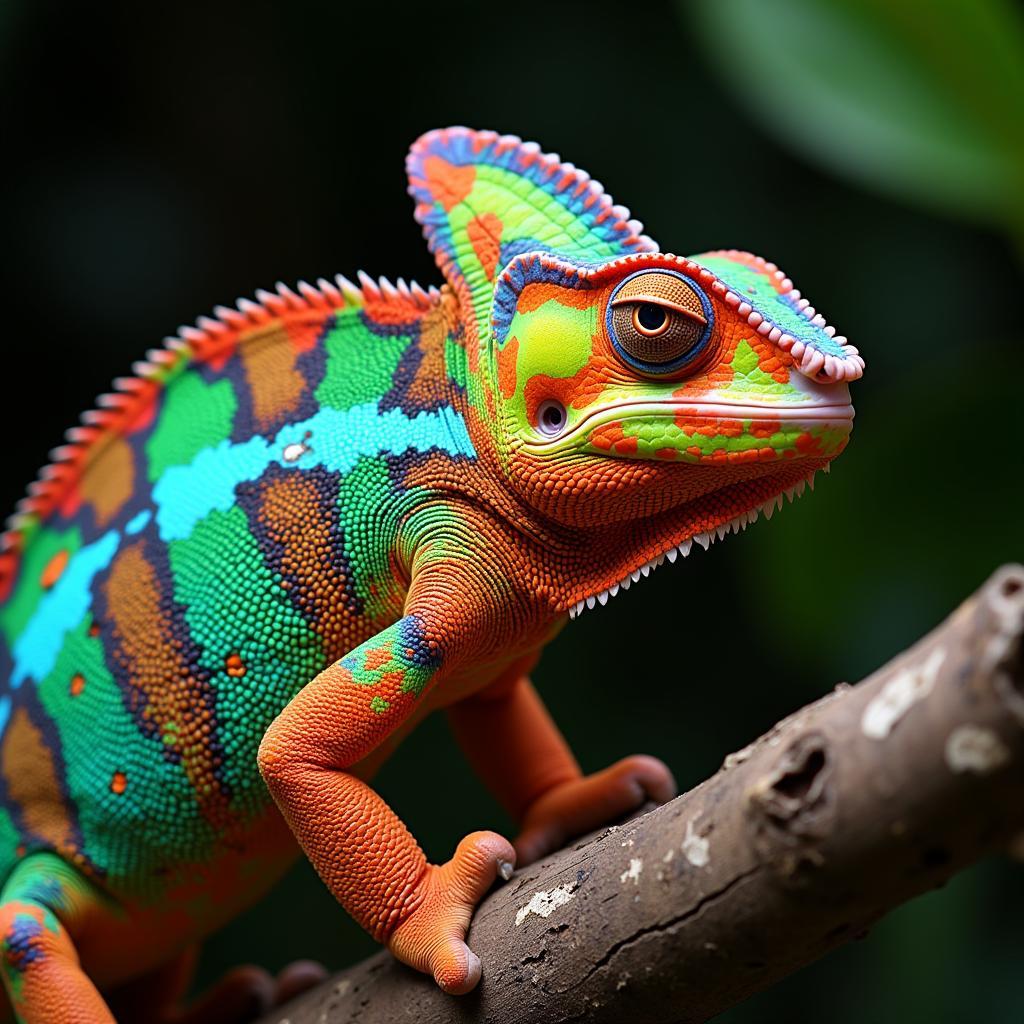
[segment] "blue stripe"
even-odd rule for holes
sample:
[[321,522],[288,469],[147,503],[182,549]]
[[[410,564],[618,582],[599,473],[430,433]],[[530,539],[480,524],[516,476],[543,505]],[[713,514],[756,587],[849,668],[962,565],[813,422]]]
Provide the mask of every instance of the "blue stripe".
[[119,545],[120,533],[111,529],[95,542],[81,548],[74,554],[54,587],[41,598],[28,622],[13,646],[14,667],[10,681],[11,688],[17,688],[27,677],[40,681],[51,671],[63,644],[65,635],[79,624],[89,609],[94,576],[109,565]]
[[[259,435],[239,444],[224,440],[218,446],[200,451],[189,464],[167,468],[153,489],[153,498],[157,507],[156,520],[160,537],[166,542],[188,538],[196,525],[214,511],[227,511],[235,502],[235,488],[241,483],[258,479],[271,464],[306,470],[318,467],[347,474],[361,457],[385,454],[399,455],[408,451],[426,452],[433,450],[474,458],[475,452],[462,416],[450,407],[409,417],[398,408],[382,411],[375,400],[343,410],[323,408],[306,420],[283,427],[272,443]],[[291,446],[303,446],[306,450],[295,460],[285,460],[284,453]]]

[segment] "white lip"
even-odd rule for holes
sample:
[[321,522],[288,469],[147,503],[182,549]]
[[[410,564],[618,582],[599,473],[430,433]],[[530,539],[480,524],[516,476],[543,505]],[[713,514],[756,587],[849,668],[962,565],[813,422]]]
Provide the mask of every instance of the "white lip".
[[777,406],[767,406],[725,402],[702,402],[698,401],[680,402],[637,401],[620,403],[595,409],[574,425],[572,429],[554,437],[532,442],[529,447],[543,449],[575,440],[597,425],[614,422],[627,416],[631,418],[645,417],[660,418],[679,415],[728,419],[775,420],[787,422],[851,423],[855,414],[852,403],[781,403]]

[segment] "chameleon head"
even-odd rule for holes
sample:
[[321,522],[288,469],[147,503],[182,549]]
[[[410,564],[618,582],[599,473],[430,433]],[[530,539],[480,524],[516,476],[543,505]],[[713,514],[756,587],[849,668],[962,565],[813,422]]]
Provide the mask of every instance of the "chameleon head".
[[631,255],[594,265],[540,253],[522,254],[508,265],[496,283],[486,365],[495,399],[494,440],[507,479],[530,504],[558,521],[583,527],[663,517],[665,547],[751,512],[828,464],[846,445],[854,419],[847,382],[862,375],[863,359],[831,329],[776,267],[748,253],[712,252],[689,259],[658,253]]
[[847,384],[861,376],[864,364],[856,349],[835,333],[773,264],[737,250],[709,252],[687,259],[664,253],[638,222],[583,170],[518,138],[456,127],[430,132],[413,145],[407,165],[417,218],[450,287],[460,326],[453,379],[467,391],[467,427],[472,440],[498,470],[500,484],[541,515],[523,517],[533,525],[555,522],[569,531],[533,529],[561,563],[537,584],[537,596],[559,612],[604,599],[659,561],[746,523],[828,464],[848,442],[853,416]]

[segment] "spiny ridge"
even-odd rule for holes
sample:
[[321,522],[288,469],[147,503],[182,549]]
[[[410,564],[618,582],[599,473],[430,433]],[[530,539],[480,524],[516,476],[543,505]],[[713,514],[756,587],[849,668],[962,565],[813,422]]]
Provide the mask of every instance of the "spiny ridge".
[[333,283],[321,278],[315,286],[301,280],[294,290],[279,281],[273,291],[261,289],[256,292],[256,301],[239,297],[234,307],[216,305],[211,316],[200,316],[194,325],[183,325],[158,348],[152,349],[132,365],[132,375],[113,379],[112,391],[98,396],[95,408],[82,413],[79,424],[65,431],[65,442],[49,450],[50,462],[44,465],[5,523],[6,530],[0,536],[0,593],[5,589],[13,575],[27,527],[48,517],[83,471],[93,445],[113,433],[121,433],[160,394],[167,380],[182,367],[228,355],[250,330],[281,318],[362,306],[378,302],[402,302],[418,313],[432,308],[441,297],[438,289],[400,280],[395,284],[382,277],[376,280],[359,271],[361,288],[339,273]]

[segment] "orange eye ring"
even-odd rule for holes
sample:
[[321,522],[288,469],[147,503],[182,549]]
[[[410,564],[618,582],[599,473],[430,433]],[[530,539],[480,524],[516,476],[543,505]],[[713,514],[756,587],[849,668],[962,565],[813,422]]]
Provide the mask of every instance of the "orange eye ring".
[[[644,337],[655,338],[665,334],[671,325],[671,316],[668,310],[659,304],[647,302],[633,304],[631,319],[634,329]],[[641,313],[646,310],[656,310],[661,313],[662,317],[661,323],[656,327],[652,328],[643,324],[641,318]]]

